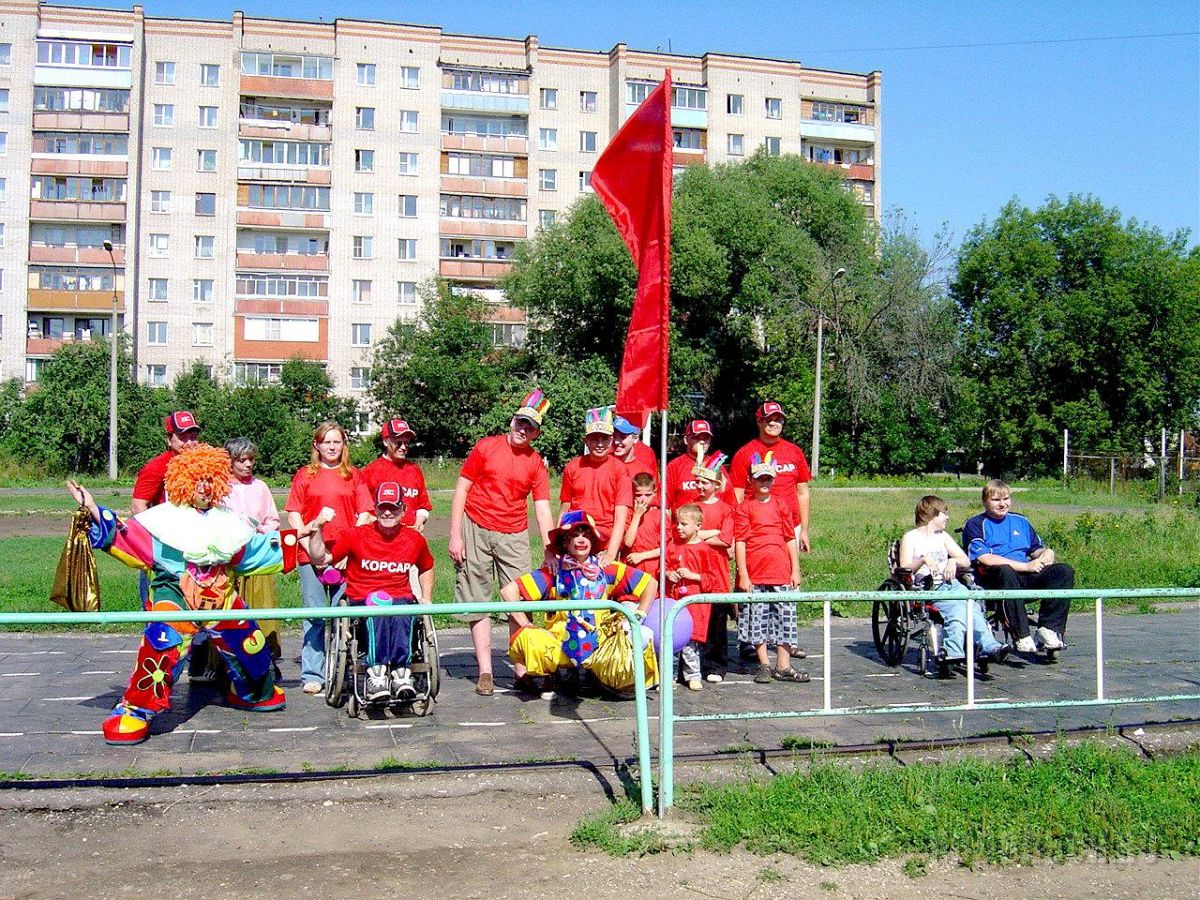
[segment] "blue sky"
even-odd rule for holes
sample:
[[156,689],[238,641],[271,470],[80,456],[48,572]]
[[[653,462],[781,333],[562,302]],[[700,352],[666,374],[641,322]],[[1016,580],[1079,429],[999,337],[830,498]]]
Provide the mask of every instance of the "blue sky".
[[[1165,230],[1188,228],[1193,246],[1200,237],[1200,37],[1200,7],[1194,0],[1130,2],[909,2],[801,3],[788,0],[690,3],[574,0],[351,2],[344,0],[244,0],[236,5],[216,0],[143,0],[147,14],[228,18],[236,7],[251,15],[329,20],[341,16],[439,25],[448,31],[518,37],[536,33],[543,45],[607,50],[620,40],[632,47],[698,54],[709,50],[798,60],[811,66],[856,71],[883,70],[883,191],[885,208],[901,207],[927,240],[946,222],[955,241],[1014,196],[1034,207],[1051,194],[1091,193],[1129,217]],[[1185,37],[1133,37],[1183,32]]]

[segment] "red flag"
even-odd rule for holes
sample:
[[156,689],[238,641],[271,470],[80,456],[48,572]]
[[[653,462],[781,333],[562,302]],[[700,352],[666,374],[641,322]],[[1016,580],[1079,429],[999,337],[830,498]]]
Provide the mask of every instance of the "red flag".
[[649,412],[668,408],[669,318],[671,203],[673,180],[672,132],[670,114],[672,90],[670,69],[662,82],[643,102],[621,128],[594,166],[591,184],[605,206],[630,251],[638,271],[638,281],[616,395],[617,413],[641,426]]

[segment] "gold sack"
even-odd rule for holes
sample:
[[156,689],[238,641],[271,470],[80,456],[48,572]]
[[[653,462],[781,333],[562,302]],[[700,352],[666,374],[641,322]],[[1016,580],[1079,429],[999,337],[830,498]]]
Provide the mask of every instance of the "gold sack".
[[[611,690],[623,694],[630,694],[634,691],[633,646],[632,639],[624,627],[625,620],[620,614],[609,614],[597,627],[601,646],[583,663],[584,667],[592,671],[598,680]],[[647,688],[657,683],[657,668],[652,646],[645,655],[644,660]]]
[[69,526],[66,542],[58,565],[50,595],[50,600],[70,611],[81,612],[94,612],[100,609],[100,595],[97,570],[89,538],[92,519],[87,510],[81,507],[74,515]]

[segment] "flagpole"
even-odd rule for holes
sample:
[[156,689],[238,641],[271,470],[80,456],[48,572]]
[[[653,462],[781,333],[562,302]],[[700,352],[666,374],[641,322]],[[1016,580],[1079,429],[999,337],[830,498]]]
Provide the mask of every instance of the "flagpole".
[[[666,678],[674,678],[672,669],[673,653],[673,637],[665,632],[667,612],[666,573],[668,563],[667,544],[667,409],[658,411],[661,419],[660,436],[660,532],[659,615],[658,632],[660,636],[659,682],[660,700],[660,717],[659,748],[660,756],[666,744],[666,733],[668,717],[672,712],[667,707],[667,690],[664,686]],[[660,784],[659,805],[660,819],[664,814],[664,801]]]

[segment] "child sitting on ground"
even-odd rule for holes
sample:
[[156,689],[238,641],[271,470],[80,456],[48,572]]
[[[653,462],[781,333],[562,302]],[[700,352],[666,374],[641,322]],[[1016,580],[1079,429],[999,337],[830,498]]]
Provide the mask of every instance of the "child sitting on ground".
[[662,514],[659,498],[656,491],[657,484],[653,475],[645,472],[640,472],[632,477],[633,509],[623,540],[623,558],[625,562],[640,569],[657,580],[661,563]]
[[[785,592],[799,587],[800,578],[795,523],[790,511],[771,494],[777,472],[771,451],[764,455],[753,453],[750,462],[751,491],[738,507],[735,516],[735,551],[739,590],[748,593]],[[754,683],[767,684],[774,680],[798,683],[811,680],[807,672],[798,672],[791,664],[791,648],[797,645],[798,629],[795,604],[786,602],[742,603],[738,622],[739,640],[753,645],[758,663]],[[767,652],[767,643],[776,643],[778,664],[772,671]]]
[[[699,538],[718,553],[719,559],[714,565],[712,584],[704,587],[705,592],[728,593],[732,590],[729,562],[733,555],[734,531],[734,509],[719,495],[728,492],[723,472],[727,457],[721,453],[714,453],[706,460],[699,462],[693,469],[699,499],[697,503],[703,515]],[[728,672],[728,627],[731,605],[718,603],[710,606],[707,631],[701,656],[701,666],[705,681],[712,683],[721,683]],[[737,607],[732,605],[735,617]]]
[[[686,504],[675,511],[676,540],[670,547],[669,567],[666,574],[671,598],[678,600],[699,593],[717,592],[719,583],[719,569],[723,566],[728,573],[727,555],[700,540],[703,513],[697,504]],[[706,603],[695,603],[686,607],[692,617],[693,629],[690,641],[680,652],[680,678],[692,692],[702,690],[701,656],[707,636],[712,606]]]

